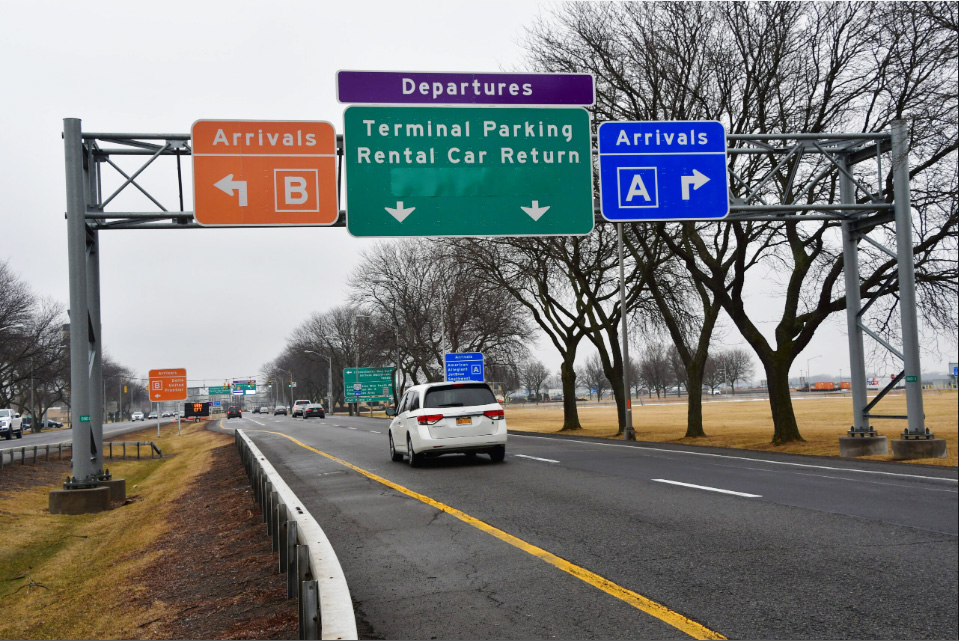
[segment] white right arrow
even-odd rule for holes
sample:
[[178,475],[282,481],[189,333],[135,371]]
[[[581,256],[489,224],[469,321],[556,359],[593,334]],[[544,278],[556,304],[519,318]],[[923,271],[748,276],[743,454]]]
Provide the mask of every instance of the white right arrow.
[[396,208],[385,207],[386,211],[392,215],[397,221],[402,223],[408,215],[409,216],[415,209],[415,207],[403,208],[403,201],[397,201]]
[[521,206],[521,209],[531,217],[535,222],[546,213],[550,207],[550,206],[539,207],[539,200],[532,200],[532,207]]
[[682,198],[684,200],[690,200],[690,185],[692,185],[694,190],[696,190],[710,180],[709,178],[694,168],[692,176],[681,176]]
[[239,201],[239,206],[243,207],[247,206],[247,181],[233,181],[233,174],[230,174],[214,184],[214,186],[232,197],[234,188],[238,191]]

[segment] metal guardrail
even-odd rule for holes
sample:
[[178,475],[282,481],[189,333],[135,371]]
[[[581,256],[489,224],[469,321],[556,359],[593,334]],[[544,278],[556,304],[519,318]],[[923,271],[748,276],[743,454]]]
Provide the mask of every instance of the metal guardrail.
[[[44,452],[44,460],[50,460],[51,451],[55,448],[58,455],[58,460],[63,460],[63,450],[72,449],[72,440],[57,443],[0,449],[0,471],[7,464],[11,465],[17,460],[15,455],[20,454],[19,460],[21,465],[26,465],[28,454],[32,452],[32,463],[37,463],[40,451]],[[126,441],[112,441],[103,443],[104,453],[105,458],[114,459],[114,446],[121,448],[120,457],[125,459],[127,455],[127,447],[136,448],[136,460],[141,459],[141,447],[149,446],[150,459],[156,456],[163,458],[162,452],[154,442]],[[9,453],[9,461],[6,460]]]
[[298,598],[299,639],[343,639],[354,640],[358,638],[352,601],[344,574],[334,551],[323,530],[261,452],[241,429],[235,429],[235,443],[253,489],[254,498],[260,507],[274,551],[279,554],[279,572],[287,574],[288,598]]

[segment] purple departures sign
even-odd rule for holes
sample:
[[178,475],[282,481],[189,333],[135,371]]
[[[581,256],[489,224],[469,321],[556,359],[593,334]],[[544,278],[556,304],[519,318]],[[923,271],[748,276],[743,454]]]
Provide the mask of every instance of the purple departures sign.
[[504,73],[455,73],[368,71],[338,71],[337,76],[338,100],[342,103],[403,104],[546,105],[566,105],[585,106],[595,104],[594,82],[592,74]]

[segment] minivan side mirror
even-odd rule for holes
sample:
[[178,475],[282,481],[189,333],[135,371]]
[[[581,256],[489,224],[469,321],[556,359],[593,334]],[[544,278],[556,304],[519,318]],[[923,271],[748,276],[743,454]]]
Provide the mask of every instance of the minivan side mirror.
[[386,416],[391,417],[396,415],[396,408],[394,407],[388,407],[385,411]]

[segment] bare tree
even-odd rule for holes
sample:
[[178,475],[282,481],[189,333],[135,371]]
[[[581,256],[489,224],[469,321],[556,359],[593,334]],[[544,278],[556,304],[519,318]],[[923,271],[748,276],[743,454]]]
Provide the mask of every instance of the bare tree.
[[639,367],[640,377],[651,394],[654,389],[658,397],[666,392],[672,375],[668,349],[664,343],[650,342],[645,346],[640,355],[640,363]]
[[602,361],[597,353],[589,357],[579,373],[579,377],[588,388],[591,398],[594,389],[596,393],[596,400],[601,401],[610,384],[608,379],[605,374]]
[[708,357],[704,366],[703,373],[703,383],[708,386],[711,393],[715,393],[717,389],[721,387],[725,380],[724,371],[717,365],[722,354],[718,352],[713,352]]
[[740,348],[734,348],[722,352],[717,355],[717,369],[721,371],[724,378],[730,385],[734,395],[737,381],[745,381],[752,377],[753,373],[753,356],[748,350]]
[[513,367],[528,354],[527,345],[534,337],[523,308],[514,298],[502,294],[489,279],[459,252],[442,243],[406,240],[380,244],[364,254],[362,264],[349,278],[353,303],[372,317],[368,336],[371,347],[379,353],[382,360],[395,362],[409,380],[439,381],[444,379],[444,355],[448,352],[483,352],[485,359],[501,368]]
[[540,360],[529,359],[520,364],[518,371],[520,381],[527,393],[527,397],[533,396],[538,404],[540,397],[540,393],[543,388],[544,382],[549,378],[549,371]]

